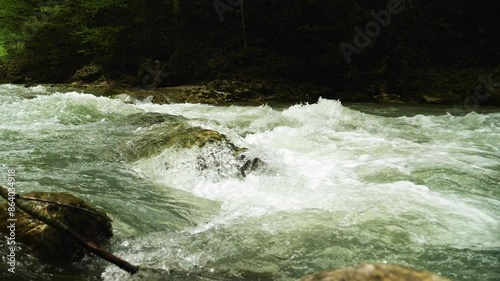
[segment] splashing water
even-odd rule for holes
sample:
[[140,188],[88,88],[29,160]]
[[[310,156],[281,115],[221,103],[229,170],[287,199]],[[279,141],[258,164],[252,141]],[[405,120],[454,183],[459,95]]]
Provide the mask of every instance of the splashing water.
[[[76,92],[54,92],[42,86],[27,88],[2,84],[0,91],[0,170],[15,166],[19,192],[38,191],[69,192],[107,210],[114,219],[115,234],[110,250],[128,261],[158,269],[171,269],[191,273],[190,277],[172,275],[172,280],[204,280],[240,278],[244,280],[293,280],[309,273],[367,262],[383,262],[404,264],[432,271],[455,280],[500,280],[500,114],[497,109],[485,109],[479,113],[461,114],[441,107],[418,106],[343,105],[337,101],[321,99],[317,103],[280,108],[180,104],[158,105],[148,103],[126,104],[120,101]],[[242,178],[234,172],[238,163],[226,148],[208,144],[201,148],[168,148],[133,162],[127,160],[125,148],[131,139],[142,136],[155,125],[151,122],[138,123],[132,116],[154,113],[180,117],[174,121],[221,132],[236,146],[248,148],[247,154],[260,159],[267,164]],[[68,268],[38,264],[23,247],[18,257],[21,280],[64,280],[65,275],[77,280],[163,280],[161,274],[146,272],[132,278],[115,267],[90,258]],[[208,169],[201,169],[197,163],[200,157],[212,163]],[[0,265],[1,274],[7,271]]]

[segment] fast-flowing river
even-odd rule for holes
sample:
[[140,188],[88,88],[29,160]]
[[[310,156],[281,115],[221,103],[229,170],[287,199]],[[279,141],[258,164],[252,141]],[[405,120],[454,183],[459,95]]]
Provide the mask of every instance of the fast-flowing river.
[[[337,101],[321,99],[315,104],[287,106],[223,107],[193,104],[158,105],[145,102],[130,103],[80,92],[55,91],[41,86],[28,88],[11,85],[0,85],[0,182],[5,186],[8,167],[16,170],[17,192],[42,191],[71,193],[108,212],[113,219],[114,236],[109,247],[113,253],[132,263],[153,268],[131,277],[115,266],[91,256],[74,265],[64,267],[39,263],[25,247],[18,248],[16,274],[7,273],[5,239],[0,239],[0,280],[166,280],[166,270],[175,269],[168,280],[294,280],[311,273],[364,263],[395,263],[427,270],[455,280],[500,281],[500,109],[482,107],[470,114],[455,108],[413,105],[390,106],[375,104],[344,105]],[[147,136],[157,124],[148,123],[148,116],[165,116],[187,125],[214,130],[226,135],[234,145],[248,148],[248,153],[266,163],[264,167],[251,172],[245,178],[232,172],[235,164],[222,158],[219,167],[202,169],[195,164],[200,157],[217,157],[217,147],[191,148],[168,148],[148,156],[133,159],[126,154],[135,149],[129,145]]]

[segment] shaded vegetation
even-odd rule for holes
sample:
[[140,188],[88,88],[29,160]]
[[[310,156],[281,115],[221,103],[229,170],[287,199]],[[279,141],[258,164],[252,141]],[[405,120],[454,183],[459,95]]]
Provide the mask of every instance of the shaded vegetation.
[[339,46],[343,41],[351,45],[356,34],[355,27],[365,30],[366,24],[374,20],[372,13],[386,9],[390,0],[259,0],[232,5],[239,1],[119,0],[3,0],[0,4],[0,59],[3,64],[1,72],[4,82],[29,83],[59,83],[81,80],[75,73],[88,65],[98,65],[99,69],[91,80],[104,79],[117,81],[130,86],[146,86],[145,76],[155,80],[154,87],[172,86],[224,79],[279,81],[286,83],[307,83],[329,88],[328,97],[350,100],[383,100],[385,96],[396,99],[417,101],[422,94],[446,95],[458,100],[472,93],[478,84],[477,76],[494,74],[500,58],[497,12],[500,8],[500,2],[492,0],[474,2],[462,0],[430,1],[401,0],[403,12],[392,15],[389,24],[370,40],[370,44],[351,56],[352,62],[348,64]]

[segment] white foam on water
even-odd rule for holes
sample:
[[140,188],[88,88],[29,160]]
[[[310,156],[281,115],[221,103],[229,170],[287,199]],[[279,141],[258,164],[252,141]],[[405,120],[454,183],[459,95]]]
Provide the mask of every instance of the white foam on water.
[[[229,150],[209,145],[200,149],[167,149],[157,155],[131,163],[116,163],[136,171],[157,184],[157,197],[172,191],[171,187],[217,202],[221,211],[203,223],[180,231],[141,232],[137,237],[117,236],[116,253],[135,264],[151,264],[158,268],[179,265],[186,270],[216,262],[235,262],[234,268],[262,262],[274,265],[276,273],[297,265],[293,259],[276,259],[273,252],[304,249],[303,261],[322,263],[332,258],[344,259],[337,252],[308,260],[308,254],[320,255],[330,241],[320,241],[306,248],[282,246],[297,237],[315,239],[316,230],[341,234],[378,243],[378,239],[391,241],[391,235],[404,234],[391,251],[395,257],[407,248],[415,253],[425,248],[496,250],[500,247],[500,202],[494,195],[499,182],[500,117],[498,113],[480,114],[472,113],[465,116],[439,115],[420,115],[396,118],[375,116],[347,108],[337,101],[321,99],[315,104],[293,106],[283,110],[277,110],[268,106],[252,107],[179,104],[159,105],[148,103],[126,104],[122,101],[75,92],[51,94],[43,85],[29,88],[12,85],[0,85],[0,127],[4,143],[18,149],[11,152],[22,156],[10,158],[30,161],[31,150],[49,151],[52,145],[66,145],[65,152],[73,149],[75,135],[82,130],[90,135],[80,141],[89,145],[86,149],[108,137],[124,137],[111,134],[97,140],[92,138],[93,129],[107,130],[112,128],[93,124],[108,124],[107,120],[122,120],[126,125],[128,115],[144,112],[154,112],[185,116],[190,124],[225,133],[234,144],[249,149],[247,153],[266,162],[267,166],[244,177],[238,176],[238,164]],[[342,263],[352,260],[349,256],[362,253],[366,244],[359,242],[342,249],[342,241],[337,241],[340,253],[350,253]],[[271,240],[267,245],[272,247],[274,239],[279,241],[274,248],[258,257],[252,256],[252,249],[261,246],[261,237]],[[129,277],[110,265],[103,274],[104,280],[119,280]],[[199,169],[199,157],[210,159],[212,165],[207,169]],[[40,170],[38,174],[23,174],[24,179],[46,177],[45,171]],[[78,185],[78,172],[73,182],[63,177],[59,180]],[[117,187],[116,192],[128,191],[126,187]],[[125,223],[118,221],[116,227],[126,227]],[[10,154],[2,153],[8,159]]]
[[45,92],[45,87],[38,86],[36,87],[23,89],[37,95],[29,99],[21,98],[16,98],[9,104],[0,105],[0,118],[3,127],[18,128],[27,124],[30,126],[40,128],[46,126],[52,126],[62,124],[83,124],[91,122],[95,122],[104,121],[114,115],[126,115],[143,111],[120,101],[103,97],[99,97],[89,94],[74,92],[68,92],[64,93],[58,92],[51,94],[39,94]]
[[[403,180],[375,183],[364,179],[362,171],[393,170],[403,176],[410,176],[413,170],[427,163],[442,162],[451,165],[460,165],[460,146],[443,142],[420,143],[396,136],[392,132],[402,126],[417,125],[416,129],[441,127],[442,117],[431,117],[421,116],[395,119],[372,116],[343,107],[340,102],[321,99],[317,104],[293,106],[283,111],[275,111],[268,107],[253,108],[235,107],[224,108],[202,105],[141,105],[141,110],[179,114],[189,118],[195,118],[197,124],[223,132],[232,130],[245,131],[246,125],[252,133],[240,135],[229,134],[235,143],[258,151],[255,155],[264,159],[272,169],[268,171],[256,172],[243,179],[235,177],[224,178],[202,177],[196,169],[184,165],[193,161],[193,152],[187,150],[173,154],[169,152],[136,162],[139,169],[147,176],[158,182],[190,192],[197,196],[217,201],[222,204],[221,214],[205,225],[192,229],[193,234],[219,225],[237,223],[246,218],[259,217],[280,212],[293,212],[310,209],[319,209],[343,215],[332,219],[336,223],[350,225],[375,220],[406,220],[405,216],[411,215],[421,218],[417,223],[407,223],[408,230],[431,244],[464,247],[475,245],[500,246],[498,234],[500,216],[476,204],[470,204],[463,198],[442,193],[427,186]],[[485,170],[494,163],[480,163],[481,157],[467,159]],[[163,169],[164,163],[174,161],[180,165],[176,168]],[[240,113],[247,122],[238,123]],[[461,119],[468,124],[470,115]]]

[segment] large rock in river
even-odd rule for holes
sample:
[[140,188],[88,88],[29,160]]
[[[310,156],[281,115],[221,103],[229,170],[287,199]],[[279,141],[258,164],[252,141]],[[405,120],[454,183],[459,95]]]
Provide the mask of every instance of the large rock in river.
[[[244,177],[250,172],[265,165],[260,159],[249,155],[246,148],[236,146],[231,142],[227,136],[216,131],[195,126],[190,125],[185,119],[177,116],[154,113],[144,113],[130,116],[129,117],[128,123],[136,126],[141,126],[141,130],[136,130],[136,135],[132,140],[128,141],[124,147],[126,158],[131,161],[136,161],[140,159],[158,155],[166,149],[179,149],[202,148],[212,145],[215,146],[217,151],[223,153],[227,153],[230,158],[239,164],[235,168],[237,173]],[[199,158],[200,169],[207,169],[210,161],[201,155]]]
[[[102,245],[113,235],[112,231],[111,220],[105,213],[94,208],[82,200],[70,194],[64,193],[40,192],[29,192],[20,197],[29,199],[31,200],[23,200],[33,206],[33,208],[42,214],[63,223],[75,232],[79,234],[88,240],[98,245]],[[15,223],[16,242],[20,242],[27,246],[31,249],[33,254],[43,261],[52,262],[61,262],[63,263],[77,261],[83,257],[85,250],[65,234],[32,217],[16,207],[15,218],[17,220]],[[7,220],[7,200],[0,205],[0,232],[7,234],[8,229],[6,225],[12,223]]]
[[333,271],[319,273],[304,277],[299,281],[449,281],[451,280],[427,272],[401,266],[388,264],[367,264],[358,266],[344,268]]

